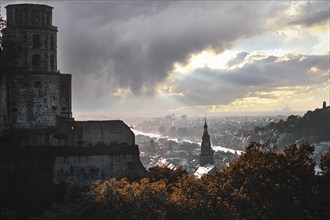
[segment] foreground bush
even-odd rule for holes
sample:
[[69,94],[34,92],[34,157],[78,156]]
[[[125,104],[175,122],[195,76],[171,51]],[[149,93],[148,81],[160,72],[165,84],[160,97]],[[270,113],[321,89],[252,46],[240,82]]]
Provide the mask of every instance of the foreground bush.
[[[294,144],[287,147],[280,153],[256,143],[252,143],[246,148],[246,152],[227,168],[220,171],[213,175],[207,175],[197,180],[181,170],[176,172],[161,168],[152,169],[152,181],[145,179],[131,183],[125,179],[119,180],[112,179],[101,182],[95,183],[86,190],[77,189],[68,191],[64,203],[60,205],[55,205],[43,215],[42,219],[330,219],[330,193],[329,172],[330,150],[322,157],[320,166],[322,175],[316,175],[314,171],[315,162],[311,158],[314,148],[306,142],[298,146]],[[156,170],[162,171],[158,176]]]

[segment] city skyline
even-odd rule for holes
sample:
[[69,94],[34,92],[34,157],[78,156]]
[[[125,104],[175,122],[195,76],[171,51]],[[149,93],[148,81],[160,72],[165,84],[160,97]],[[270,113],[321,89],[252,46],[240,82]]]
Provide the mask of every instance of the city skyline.
[[33,3],[46,4],[54,7],[54,25],[58,26],[58,68],[63,73],[73,73],[73,116],[88,115],[96,116],[158,114],[215,114],[280,111],[286,105],[294,111],[305,111],[320,107],[323,101],[329,102],[329,1],[312,2],[308,1],[237,1],[233,2],[223,1],[208,2],[192,1],[97,1],[90,2],[81,0],[77,1],[2,1],[2,8],[8,4],[23,3]]

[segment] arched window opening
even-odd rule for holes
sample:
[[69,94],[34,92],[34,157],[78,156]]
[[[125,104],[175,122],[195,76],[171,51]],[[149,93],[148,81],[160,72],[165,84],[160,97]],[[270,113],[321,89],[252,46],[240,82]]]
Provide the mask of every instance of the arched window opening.
[[21,24],[23,20],[22,10],[18,9],[16,9],[15,14],[15,20],[16,24]]
[[34,34],[33,37],[33,48],[40,48],[41,47],[41,43],[40,36],[39,34]]
[[32,13],[32,23],[37,24],[41,21],[40,20],[39,11],[37,10],[33,10]]
[[40,68],[40,62],[41,58],[40,54],[36,54],[32,56],[32,65],[34,69],[36,69]]
[[50,67],[53,72],[55,68],[55,62],[54,55],[51,55],[50,58]]
[[52,34],[50,37],[50,49],[53,50],[54,50],[55,46],[55,42],[54,37]]
[[51,13],[47,11],[46,14],[46,23],[47,25],[51,25]]

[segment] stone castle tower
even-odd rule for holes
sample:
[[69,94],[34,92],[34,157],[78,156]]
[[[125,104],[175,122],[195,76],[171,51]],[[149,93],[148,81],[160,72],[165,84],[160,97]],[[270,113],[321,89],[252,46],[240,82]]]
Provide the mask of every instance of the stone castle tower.
[[200,165],[203,166],[208,164],[212,165],[214,162],[213,158],[214,154],[214,151],[213,151],[211,146],[210,137],[208,133],[208,127],[205,118],[204,131],[202,138],[201,147],[200,161]]
[[42,73],[51,72],[56,72],[57,68],[57,60],[56,62],[57,53],[56,49],[57,45],[56,41],[57,37],[57,27],[52,25],[52,7],[45,5],[23,4],[19,4],[17,5],[10,5],[6,6],[7,12],[7,27],[4,32],[5,37],[15,41],[16,42],[22,42],[21,47],[24,52],[19,58],[18,63],[25,71],[32,72],[38,72]]
[[[15,70],[12,69],[6,70],[1,75],[1,92],[0,98],[2,106],[0,109],[1,125],[0,129],[9,128],[32,128],[41,129],[56,126],[56,117],[59,116],[66,118],[71,118],[71,74],[60,74],[57,70],[57,27],[52,25],[52,7],[45,5],[25,4],[6,5],[7,15],[7,26],[3,31],[4,42],[8,45],[14,45],[18,54],[15,60]],[[4,53],[10,50],[10,46],[4,46]]]
[[[42,160],[49,157],[47,164],[51,164],[52,179],[54,183],[65,181],[71,182],[88,181],[113,177],[119,178],[126,177],[138,177],[145,176],[145,170],[140,160],[138,147],[135,143],[135,135],[124,122],[119,120],[107,121],[76,121],[72,118],[71,95],[71,74],[61,74],[57,69],[57,27],[52,25],[52,7],[39,4],[14,4],[6,6],[7,14],[7,26],[2,31],[4,42],[0,58],[15,63],[10,65],[1,60],[0,83],[0,150],[10,151],[11,149],[23,147],[29,150],[29,155],[40,155],[42,151],[45,154],[36,160]],[[36,159],[31,157],[26,159],[34,163]],[[15,155],[17,149],[11,151]],[[14,58],[10,57],[14,54]]]

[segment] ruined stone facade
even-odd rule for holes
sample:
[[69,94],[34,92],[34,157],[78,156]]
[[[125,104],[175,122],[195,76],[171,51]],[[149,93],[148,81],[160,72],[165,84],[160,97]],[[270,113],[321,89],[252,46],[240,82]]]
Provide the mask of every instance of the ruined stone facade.
[[141,169],[141,163],[139,157],[139,150],[137,145],[123,145],[121,146],[111,146],[106,148],[97,146],[91,147],[69,147],[65,149],[58,148],[53,151],[54,158],[53,175],[53,183],[59,183],[63,181],[78,183],[83,180],[88,182],[97,180],[98,179],[121,178],[125,177],[133,179],[137,177],[141,177],[145,175],[144,169]]
[[46,128],[52,126],[56,126],[56,116],[59,116],[67,118],[71,118],[71,95],[71,91],[71,75],[69,74],[51,73],[45,72],[43,73],[34,73],[14,74],[9,77],[8,94],[9,100],[8,105],[10,124],[13,128]]
[[14,45],[18,53],[15,60],[15,68],[4,68],[0,75],[0,137],[10,140],[10,145],[32,147],[44,147],[49,149],[54,183],[65,181],[71,182],[90,181],[104,178],[115,177],[120,178],[125,176],[138,177],[144,176],[145,171],[139,158],[139,150],[135,142],[135,135],[126,124],[120,120],[108,121],[76,121],[72,118],[71,81],[71,74],[62,74],[57,69],[57,27],[52,25],[52,7],[46,5],[32,4],[16,4],[6,6],[7,12],[7,27],[2,31],[4,39],[4,54],[9,54],[10,46]]
[[7,12],[7,26],[3,31],[3,36],[6,43],[4,46],[4,54],[10,54],[13,46],[16,48],[15,69],[9,69],[2,73],[1,90],[6,90],[1,98],[1,116],[3,124],[2,127],[17,128],[47,128],[52,126],[56,126],[56,116],[71,118],[71,74],[60,74],[57,70],[57,27],[52,25],[52,8],[46,5],[19,4],[6,6]]

